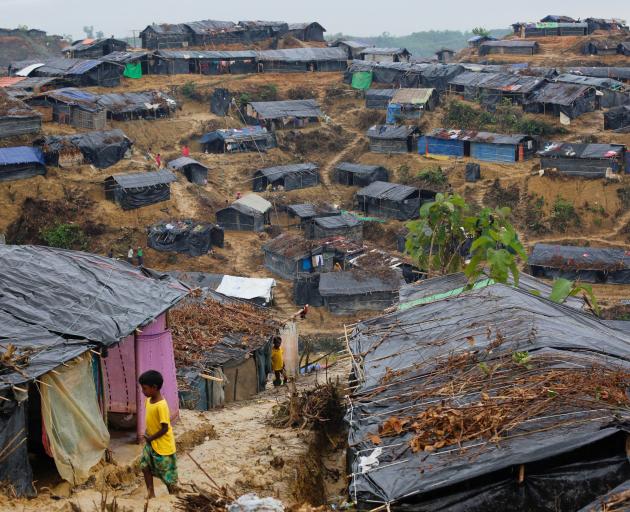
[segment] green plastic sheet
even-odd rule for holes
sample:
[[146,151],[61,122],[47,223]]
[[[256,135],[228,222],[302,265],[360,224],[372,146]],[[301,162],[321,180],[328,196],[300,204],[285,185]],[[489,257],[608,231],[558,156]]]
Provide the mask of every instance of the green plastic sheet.
[[362,90],[366,90],[371,86],[373,77],[371,71],[361,71],[357,72],[354,72],[352,78],[352,87],[356,89]]
[[123,76],[134,79],[138,79],[142,77],[142,67],[140,61],[135,63],[127,63],[123,72]]

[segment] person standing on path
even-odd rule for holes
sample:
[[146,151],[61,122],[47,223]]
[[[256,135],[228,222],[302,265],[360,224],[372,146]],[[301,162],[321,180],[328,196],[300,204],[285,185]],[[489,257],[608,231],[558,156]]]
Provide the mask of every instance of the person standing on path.
[[186,157],[190,157],[190,150],[189,148],[185,143],[182,149],[182,156]]
[[133,249],[130,245],[128,250],[127,257],[127,261],[129,264],[133,264],[133,261],[134,253]]
[[155,160],[158,170],[161,169],[162,165],[162,162],[160,153],[157,153],[155,159]]
[[136,255],[137,257],[137,265],[139,266],[143,266],[144,262],[143,253],[143,251],[141,247],[139,247],[138,246]]

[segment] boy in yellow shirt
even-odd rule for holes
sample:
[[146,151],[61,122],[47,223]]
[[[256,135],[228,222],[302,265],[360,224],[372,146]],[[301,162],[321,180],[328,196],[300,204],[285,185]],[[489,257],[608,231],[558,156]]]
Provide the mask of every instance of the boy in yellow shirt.
[[[286,372],[283,358],[284,354],[281,345],[282,341],[280,337],[276,336],[273,340],[273,347],[271,351],[271,355],[272,369],[274,373],[275,377],[273,383],[276,387],[282,384],[286,384],[287,380],[287,376]],[[281,379],[282,376],[283,382]]]
[[156,476],[162,480],[171,494],[178,491],[177,484],[178,476],[177,471],[175,439],[170,422],[170,413],[168,404],[161,394],[160,390],[163,384],[163,376],[155,370],[150,370],[139,376],[139,383],[143,393],[147,398],[145,403],[146,417],[145,444],[140,462],[148,492],[148,500],[155,497],[153,477]]

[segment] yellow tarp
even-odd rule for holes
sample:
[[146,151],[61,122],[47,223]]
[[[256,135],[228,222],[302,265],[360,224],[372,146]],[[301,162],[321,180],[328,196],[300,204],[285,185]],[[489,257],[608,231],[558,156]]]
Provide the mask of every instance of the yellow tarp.
[[51,450],[60,476],[75,486],[87,480],[91,468],[100,461],[109,445],[109,433],[102,417],[97,398],[92,368],[92,355],[87,353],[57,370],[58,374],[49,373],[41,378],[44,384],[40,386],[42,415]]

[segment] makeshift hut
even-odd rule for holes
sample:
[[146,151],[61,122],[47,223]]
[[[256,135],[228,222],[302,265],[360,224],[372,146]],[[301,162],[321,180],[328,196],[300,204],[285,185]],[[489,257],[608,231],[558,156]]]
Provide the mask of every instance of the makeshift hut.
[[257,56],[254,51],[246,50],[221,51],[217,50],[171,50],[161,49],[153,54],[150,64],[150,73],[164,75],[181,74],[221,75],[226,74],[248,74],[257,72]]
[[153,24],[148,26],[139,34],[142,41],[142,47],[149,50],[158,50],[162,48],[174,48],[187,47],[189,40],[188,29],[182,24]]
[[273,190],[282,190],[287,191],[316,186],[319,184],[319,166],[312,163],[305,163],[301,164],[292,164],[288,165],[271,167],[257,170],[254,174],[253,181],[253,191],[260,192],[264,191],[270,188]]
[[513,40],[499,40],[495,41],[486,41],[480,44],[478,49],[479,55],[503,54],[516,55],[533,55],[539,52],[539,44],[535,41]]
[[541,169],[556,169],[563,174],[588,178],[604,178],[609,172],[619,173],[624,171],[627,152],[625,146],[614,144],[589,144],[554,142],[546,143],[542,150],[537,153],[541,159]]
[[136,209],[161,202],[170,200],[170,183],[176,181],[176,176],[168,170],[157,170],[159,171],[124,174],[116,174],[104,179],[105,198],[117,203],[125,210]]
[[491,41],[496,41],[497,39],[491,36],[487,35],[475,35],[467,40],[468,47],[471,48],[479,48],[479,46],[483,43]]
[[269,131],[264,127],[252,126],[236,129],[221,129],[206,133],[198,140],[202,150],[207,153],[224,153],[247,152],[265,152],[269,149],[276,147],[276,138],[274,133]]
[[630,284],[630,252],[624,249],[598,247],[568,246],[538,243],[534,247],[528,260],[531,273],[536,277],[543,277],[553,279],[562,278],[592,283]]
[[443,63],[447,63],[451,61],[456,52],[454,50],[446,48],[442,48],[438,50],[437,50],[435,54],[438,62]]
[[208,181],[208,167],[189,157],[180,157],[167,163],[168,169],[179,171],[185,175],[189,182],[200,185],[205,185]]
[[313,218],[311,222],[311,228],[304,231],[306,238],[319,239],[328,239],[332,237],[341,237],[359,243],[363,242],[363,222],[353,214],[343,212],[338,215]]
[[624,32],[628,32],[628,27],[624,20],[618,19],[610,19],[594,18],[590,17],[583,20],[588,26],[588,33],[590,34],[596,31]]
[[360,311],[382,311],[398,302],[400,288],[402,279],[397,272],[388,268],[380,269],[356,269],[345,271],[322,273],[319,280],[319,293],[323,300],[324,306],[332,313],[336,315],[350,315]]
[[347,56],[345,51],[340,48],[328,48],[306,47],[302,48],[257,51],[256,56],[258,64],[258,70],[262,72],[338,72],[345,71],[347,64]]
[[226,207],[216,212],[216,221],[224,230],[249,231],[263,231],[265,227],[270,224],[270,212],[272,208],[272,204],[263,198],[255,194],[248,194]]
[[432,154],[459,158],[461,157],[470,156],[470,140],[477,132],[462,130],[448,130],[441,128],[436,128],[428,134],[421,136],[418,142],[418,150],[419,154],[427,156]]
[[476,132],[470,139],[470,156],[478,160],[509,163],[527,160],[531,159],[535,156],[537,147],[536,142],[531,136],[520,134],[513,134],[509,135],[486,132]]
[[46,176],[46,169],[43,155],[39,149],[32,147],[22,146],[18,147],[0,148],[0,182],[5,181],[11,181],[28,178],[39,175]]
[[120,78],[122,74],[122,70],[119,66],[112,63],[94,59],[83,59],[55,58],[47,61],[42,65],[36,67],[27,75],[34,77],[59,77],[65,79],[77,87],[97,86],[108,87],[114,87],[120,85]]
[[97,101],[97,105],[106,110],[108,119],[120,121],[125,121],[137,119],[155,119],[168,117],[177,109],[177,103],[172,97],[160,91],[154,91],[130,92],[103,94],[98,96]]
[[262,248],[264,255],[264,267],[283,278],[293,280],[304,274],[331,272],[337,262],[342,268],[349,257],[360,253],[363,249],[362,245],[342,237],[335,237],[327,239],[313,240],[307,240],[300,235],[293,233],[284,233],[264,244]]
[[569,73],[557,75],[553,80],[559,82],[581,85],[595,88],[598,93],[598,97],[599,105],[603,108],[608,108],[626,104],[630,104],[630,96],[626,91],[623,83],[609,78],[601,78],[570,74]]
[[542,77],[504,73],[467,71],[449,79],[448,88],[450,92],[460,94],[466,99],[480,101],[487,109],[492,110],[505,99],[513,103],[521,105],[525,103],[531,94],[546,83]]
[[326,30],[322,25],[317,22],[306,22],[304,23],[291,23],[288,25],[289,35],[301,41],[310,42],[325,42],[324,33]]
[[47,164],[63,167],[70,167],[76,165],[80,165],[85,161],[100,169],[110,167],[125,157],[131,149],[133,142],[119,129],[104,131],[95,131],[62,136],[48,136],[34,142],[41,147]]
[[160,222],[151,226],[148,231],[148,246],[156,250],[166,252],[176,252],[186,254],[194,257],[206,255],[212,247],[223,247],[224,243],[224,236],[223,229],[211,223],[202,223],[189,220]]
[[106,128],[107,116],[106,110],[98,104],[98,95],[76,88],[64,88],[45,92],[34,96],[28,100],[29,104],[35,108],[40,108],[42,107],[52,109],[52,120],[60,124],[68,124],[80,128],[88,130],[103,130]]
[[[459,509],[473,511],[579,509],[630,477],[625,446],[626,401],[624,380],[628,374],[629,336],[607,326],[594,316],[551,301],[520,288],[484,280],[467,291],[465,281],[459,290],[446,287],[416,300],[402,302],[394,312],[361,322],[349,334],[349,350],[353,357],[353,374],[357,382],[350,398],[347,413],[350,476],[347,490],[358,508],[386,507],[421,510]],[[430,289],[431,282],[451,279],[447,276],[401,288]],[[565,492],[569,473],[572,492]],[[500,380],[495,372],[500,367]]]
[[381,48],[369,47],[360,52],[360,56],[361,60],[376,62],[391,62],[395,63],[400,62],[409,62],[411,54],[406,48]]
[[556,82],[546,84],[534,92],[526,102],[524,108],[526,112],[547,114],[574,119],[585,113],[594,111],[600,108],[599,98],[594,87],[569,83]]
[[99,60],[112,63],[123,67],[123,76],[127,78],[138,79],[149,73],[149,58],[150,52],[134,50],[135,51],[116,51],[99,58]]
[[[271,360],[272,337],[281,334],[281,327],[264,309],[235,299],[220,302],[210,299],[200,302],[193,302],[181,305],[172,311],[170,316],[174,350],[178,371],[178,382],[182,406],[189,409],[208,410],[233,402],[250,399],[266,388],[268,374],[272,373]],[[294,340],[284,339],[286,356],[292,348],[297,353],[297,329]]]
[[577,66],[568,68],[564,69],[568,73],[600,78],[608,78],[621,81],[625,83],[630,83],[630,67],[581,67]]
[[604,113],[604,130],[618,130],[622,131],[630,128],[630,105],[626,105],[624,106],[614,107]]
[[334,181],[343,185],[364,187],[375,181],[387,182],[389,178],[389,172],[385,167],[376,165],[366,165],[347,162],[342,162],[334,168],[333,175]]
[[72,42],[72,45],[63,50],[64,55],[68,58],[97,59],[114,52],[126,52],[128,44],[124,41],[110,37],[112,38],[88,39],[84,39]]
[[263,125],[269,130],[274,130],[284,128],[300,128],[312,123],[318,123],[324,115],[320,108],[319,103],[314,99],[307,99],[303,100],[294,100],[259,102],[252,102],[247,105],[246,114],[254,123]]
[[357,191],[355,198],[358,208],[367,215],[400,220],[408,220],[418,217],[421,204],[426,201],[431,200],[435,197],[435,193],[428,191],[421,190],[417,188],[401,184],[376,181]]
[[629,56],[630,56],[630,41],[627,41],[619,43],[618,48],[618,53],[622,55]]
[[559,36],[584,36],[588,35],[589,31],[588,23],[573,21],[568,22],[560,21],[542,21],[538,22],[532,22],[526,23],[520,22],[512,24],[514,34],[520,37],[536,37]]
[[327,204],[318,205],[309,203],[302,204],[294,204],[285,206],[289,219],[298,219],[298,223],[297,225],[300,229],[304,230],[306,238],[312,238],[312,222],[315,218],[322,217],[326,217],[340,215],[341,211]]
[[420,119],[425,111],[431,111],[435,109],[439,101],[439,95],[435,89],[411,88],[396,89],[396,91],[388,106],[387,113],[387,123],[392,124],[407,120],[413,120]]
[[609,55],[614,55],[618,53],[618,42],[610,40],[597,39],[584,43],[582,49],[582,53],[586,55],[598,55],[602,56]]
[[330,47],[331,46],[343,49],[346,52],[348,60],[361,59],[361,52],[372,45],[364,42],[353,40],[338,40],[330,43]]
[[369,140],[369,145],[370,151],[378,153],[404,153],[413,152],[417,146],[417,137],[419,133],[419,129],[415,126],[401,125],[375,125],[368,129],[366,136]]
[[0,449],[4,455],[0,471],[0,480],[11,485],[18,495],[34,495],[29,451],[34,464],[48,466],[41,458],[51,456],[60,476],[73,486],[83,483],[89,478],[91,469],[100,462],[109,446],[108,420],[112,425],[117,414],[133,417],[138,439],[145,433],[144,402],[137,380],[139,373],[154,368],[164,375],[163,395],[168,402],[173,421],[178,417],[177,389],[170,331],[166,326],[167,311],[188,294],[188,288],[174,280],[130,266],[126,263],[87,253],[33,246],[0,245],[0,260],[3,270],[0,282],[0,321],[2,325],[2,374],[0,378],[0,395],[3,403],[0,418]]
[[387,110],[389,104],[397,90],[398,89],[369,89],[365,91],[365,104],[366,108],[372,109]]
[[20,135],[35,133],[39,132],[41,128],[42,116],[36,111],[21,101],[10,96],[2,89],[0,89],[0,139]]

